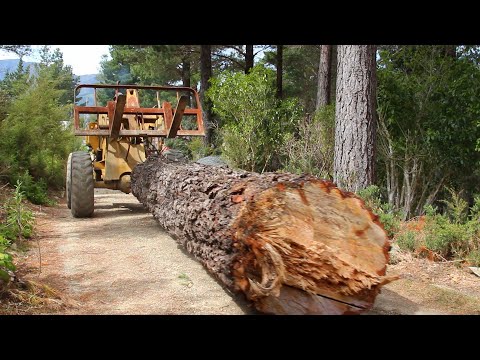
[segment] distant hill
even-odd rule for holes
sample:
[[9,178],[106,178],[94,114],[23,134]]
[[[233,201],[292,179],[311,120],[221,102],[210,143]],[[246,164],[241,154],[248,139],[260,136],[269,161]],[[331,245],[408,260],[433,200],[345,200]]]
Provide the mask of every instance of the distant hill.
[[[6,59],[4,60],[0,60],[0,80],[3,80],[5,76],[8,72],[12,72],[16,71],[17,67],[18,67],[19,59]],[[24,62],[24,66],[26,67],[35,64],[32,62]],[[30,71],[33,72],[33,66],[31,66]]]
[[[80,99],[77,103],[77,105],[83,104],[87,106],[93,106],[94,104],[94,96],[93,89],[81,89],[79,93],[79,97]],[[94,84],[98,83],[98,79],[97,78],[98,74],[88,74],[84,75],[80,75],[79,78],[80,76],[79,84]]]
[[[19,59],[6,59],[4,60],[0,60],[0,81],[4,79],[5,75],[9,72],[15,72],[18,66]],[[93,91],[89,89],[82,89],[79,94],[80,99],[78,104],[84,103],[88,105],[93,105],[94,102],[93,97]],[[98,83],[97,74],[87,74],[85,75],[79,75],[79,84],[94,84]],[[34,62],[24,62],[24,66],[35,65]],[[32,74],[34,70],[33,66],[29,68]]]

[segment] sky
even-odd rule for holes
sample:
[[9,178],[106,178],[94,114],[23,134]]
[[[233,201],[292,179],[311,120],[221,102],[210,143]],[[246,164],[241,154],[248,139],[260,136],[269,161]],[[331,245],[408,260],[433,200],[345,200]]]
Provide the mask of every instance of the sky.
[[[65,64],[72,66],[73,72],[75,75],[96,74],[101,70],[99,66],[102,55],[109,55],[108,45],[50,45],[51,49],[59,48],[63,55]],[[15,54],[2,51],[0,51],[0,59],[10,59],[19,58]],[[36,56],[34,51],[34,55],[23,58],[26,61],[38,61],[38,57]],[[34,50],[41,46],[31,46]]]

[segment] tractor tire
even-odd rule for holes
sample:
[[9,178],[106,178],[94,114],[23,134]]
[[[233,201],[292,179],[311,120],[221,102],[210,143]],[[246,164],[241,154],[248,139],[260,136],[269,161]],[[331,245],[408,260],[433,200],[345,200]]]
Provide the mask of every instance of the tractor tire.
[[71,163],[72,153],[70,153],[68,157],[67,164],[66,183],[66,191],[67,205],[68,209],[71,209]]
[[94,211],[94,184],[92,160],[88,152],[80,151],[72,153],[71,162],[71,189],[70,193],[71,199],[71,213],[76,218],[90,217]]

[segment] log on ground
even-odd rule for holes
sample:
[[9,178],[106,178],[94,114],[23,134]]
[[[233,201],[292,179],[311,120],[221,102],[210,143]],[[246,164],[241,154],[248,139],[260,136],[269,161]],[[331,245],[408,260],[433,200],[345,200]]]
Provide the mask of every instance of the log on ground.
[[356,195],[338,189],[333,183],[307,175],[302,176],[286,173],[268,173],[260,174],[194,163],[170,162],[160,157],[152,157],[142,164],[137,165],[132,174],[132,192],[148,209],[167,232],[180,243],[231,291],[244,294],[260,312],[275,314],[354,314],[370,309],[382,285],[394,280],[385,276],[390,244],[383,228],[376,217]]

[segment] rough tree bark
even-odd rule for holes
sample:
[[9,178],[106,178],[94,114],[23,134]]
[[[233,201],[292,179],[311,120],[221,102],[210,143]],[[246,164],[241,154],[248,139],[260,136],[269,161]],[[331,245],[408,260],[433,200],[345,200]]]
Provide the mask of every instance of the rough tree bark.
[[337,68],[337,52],[338,46],[336,45],[331,45],[331,58],[330,79],[330,101],[331,103],[335,103],[336,99],[336,90]]
[[252,69],[254,65],[254,50],[253,45],[246,45],[245,60],[245,74],[248,74],[251,68]]
[[182,64],[182,85],[185,87],[190,87],[191,83],[191,64],[189,59],[183,59]]
[[392,280],[385,276],[389,245],[388,239],[376,216],[366,209],[363,202],[353,194],[341,191],[330,182],[311,177],[282,173],[269,173],[259,174],[206,165],[167,162],[159,157],[153,157],[135,167],[132,176],[132,192],[151,212],[163,228],[179,242],[231,291],[244,294],[259,311],[276,314],[334,314],[357,313],[370,308],[382,285]]
[[206,131],[205,142],[208,144],[212,144],[213,139],[214,121],[214,117],[212,111],[212,104],[210,100],[205,96],[205,92],[211,87],[209,81],[212,76],[211,48],[211,45],[201,45],[200,64],[201,82],[200,95],[200,99],[202,104],[203,120],[206,126]]
[[376,47],[372,45],[346,45],[338,47],[338,63],[336,101],[335,144],[334,163],[334,180],[339,187],[355,192],[372,184],[374,180],[375,171],[376,110]]
[[319,66],[318,75],[317,90],[317,94],[316,109],[318,110],[322,107],[330,104],[330,95],[331,73],[331,62],[332,58],[331,54],[332,46],[330,45],[321,45]]
[[283,95],[283,45],[277,45],[276,62],[276,98],[281,99]]

